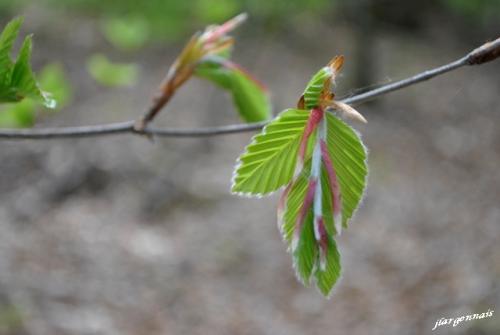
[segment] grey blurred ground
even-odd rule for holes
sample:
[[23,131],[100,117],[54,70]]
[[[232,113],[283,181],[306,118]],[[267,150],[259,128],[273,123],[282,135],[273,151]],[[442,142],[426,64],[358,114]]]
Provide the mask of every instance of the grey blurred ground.
[[[344,274],[330,301],[311,288],[304,288],[295,280],[290,258],[275,226],[276,196],[258,200],[238,198],[228,193],[233,164],[252,134],[203,139],[157,139],[155,143],[133,136],[42,142],[0,142],[0,334],[62,335],[66,334],[500,334],[500,309],[500,132],[500,63],[460,70],[359,107],[370,123],[365,126],[357,125],[369,150],[370,173],[367,197],[348,231],[339,238]],[[84,61],[93,51],[109,51],[92,22],[40,15],[28,20],[24,31],[36,31],[35,65],[56,59],[64,63],[77,90],[73,105],[58,115],[41,121],[39,126],[91,124],[131,119],[139,115],[181,45],[156,46],[124,60],[139,60],[142,72],[140,85],[127,90],[101,89],[85,73]],[[235,58],[270,86],[277,111],[294,104],[310,75],[334,54],[343,53],[348,60],[339,86],[340,95],[351,93],[349,78],[353,74],[351,32],[347,26],[318,26],[302,29],[291,27],[289,34],[259,36],[250,34],[238,42]],[[419,37],[401,33],[379,34],[375,42],[378,84],[403,77],[459,57],[474,46],[438,26]],[[180,91],[158,121],[158,125],[188,127],[238,123],[227,96],[204,82],[195,80]],[[431,331],[437,318],[484,312],[495,309],[494,318]],[[327,40],[312,38],[320,30]]]

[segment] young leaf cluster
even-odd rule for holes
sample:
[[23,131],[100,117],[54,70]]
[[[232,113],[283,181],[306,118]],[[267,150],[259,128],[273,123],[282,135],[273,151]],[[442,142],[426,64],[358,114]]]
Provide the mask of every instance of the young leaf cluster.
[[246,14],[241,14],[220,25],[207,26],[203,32],[198,32],[193,35],[170,68],[155,100],[145,116],[136,123],[135,129],[139,131],[144,130],[147,123],[151,121],[182,85],[194,75],[208,80],[231,93],[235,105],[241,118],[247,122],[254,122],[267,120],[271,118],[271,107],[267,90],[264,86],[240,66],[234,63],[230,59],[234,39],[228,34],[242,23],[246,18]]
[[278,226],[293,258],[294,267],[299,280],[305,284],[314,283],[325,297],[330,294],[341,273],[340,257],[335,239],[348,224],[360,202],[366,185],[367,168],[366,161],[366,150],[358,134],[334,113],[361,121],[367,121],[350,106],[334,100],[334,95],[331,89],[335,78],[343,63],[343,57],[336,57],[328,65],[321,69],[312,77],[299,101],[297,108],[284,110],[258,134],[252,140],[238,160],[233,177],[232,192],[249,196],[265,196],[285,186],[278,207]]
[[241,14],[219,26],[209,26],[201,33],[195,34],[188,43],[171,70],[182,81],[183,76],[187,77],[191,74],[211,81],[218,86],[230,92],[240,117],[247,122],[256,122],[266,120],[271,117],[271,107],[267,90],[265,86],[239,65],[234,63],[230,59],[234,39],[227,35],[246,19],[246,14]]

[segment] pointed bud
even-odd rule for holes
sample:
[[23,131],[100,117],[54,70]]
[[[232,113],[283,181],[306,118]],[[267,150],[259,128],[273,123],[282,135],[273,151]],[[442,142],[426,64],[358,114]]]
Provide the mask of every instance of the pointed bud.
[[330,103],[330,107],[338,111],[345,117],[349,119],[359,121],[363,123],[367,123],[367,121],[360,113],[350,106],[349,105],[339,101],[333,101]]

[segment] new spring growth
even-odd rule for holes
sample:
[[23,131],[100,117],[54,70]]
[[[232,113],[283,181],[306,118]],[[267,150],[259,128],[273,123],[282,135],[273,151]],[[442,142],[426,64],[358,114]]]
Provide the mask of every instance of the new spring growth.
[[322,186],[319,182],[322,166],[328,176],[328,185],[332,200],[332,208],[336,231],[340,235],[342,227],[342,216],[341,212],[342,202],[336,170],[328,154],[326,142],[326,123],[324,119],[324,112],[331,110],[337,111],[344,117],[366,123],[366,119],[362,115],[349,105],[335,100],[335,95],[332,90],[337,76],[344,62],[344,56],[335,56],[327,65],[314,75],[308,84],[297,105],[299,109],[311,110],[310,116],[301,140],[294,179],[282,196],[287,198],[289,189],[303,169],[308,143],[311,136],[316,130],[316,138],[311,160],[311,168],[307,192],[295,228],[291,246],[292,252],[296,251],[307,213],[312,207],[314,216],[314,235],[318,244],[320,257],[320,267],[323,271],[326,266],[326,257],[328,246],[328,237],[325,222],[322,203],[323,199],[323,193]]
[[221,25],[212,25],[207,27],[204,31],[195,33],[190,39],[184,48],[169,69],[165,78],[161,84],[158,94],[154,97],[152,105],[141,119],[137,121],[134,127],[136,131],[143,131],[146,126],[166,104],[171,98],[177,89],[189,79],[194,73],[197,66],[207,60],[213,60],[212,57],[216,55],[215,59],[227,59],[234,43],[234,39],[227,35],[243,23],[248,16],[244,13],[229,20]]
[[347,226],[363,196],[367,175],[366,150],[355,130],[336,116],[341,116],[366,123],[365,118],[350,106],[336,100],[332,88],[344,60],[343,56],[337,56],[312,76],[298,102],[297,107],[283,111],[257,135],[239,158],[233,177],[232,192],[249,196],[262,196],[285,186],[278,205],[278,226],[293,258],[293,263],[298,279],[306,285],[313,282],[325,296],[329,296],[341,273],[340,256],[334,238]]
[[324,110],[331,110],[338,111],[344,117],[353,120],[367,123],[366,119],[357,111],[349,105],[339,101],[334,100],[335,95],[332,91],[332,88],[335,84],[335,80],[344,62],[344,58],[342,55],[335,57],[319,72],[312,78],[308,85],[309,90],[306,90],[299,100],[298,104],[298,108],[303,109],[307,109],[306,107],[316,106]]

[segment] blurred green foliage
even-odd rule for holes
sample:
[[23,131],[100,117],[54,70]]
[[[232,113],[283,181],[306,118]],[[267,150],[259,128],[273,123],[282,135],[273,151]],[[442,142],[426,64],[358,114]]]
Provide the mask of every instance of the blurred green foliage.
[[29,99],[25,99],[17,103],[5,104],[0,107],[0,127],[7,128],[19,128],[30,127],[34,125],[36,117],[36,104],[33,100]]
[[103,34],[110,43],[115,47],[121,50],[128,51],[136,50],[142,47],[149,37],[149,26],[147,20],[144,18],[137,17],[127,18],[115,18],[117,17],[103,20],[102,27]]
[[18,52],[17,59],[11,57],[12,49],[23,21],[21,16],[10,21],[5,27],[0,35],[0,104],[0,126],[7,127],[25,127],[34,125],[38,108],[45,110],[54,109],[60,102],[61,106],[68,101],[70,94],[70,89],[61,67],[57,65],[51,65],[44,68],[39,75],[37,80],[31,66],[32,36],[28,35],[24,40]]
[[0,103],[8,103],[21,101],[26,98],[30,98],[44,105],[49,108],[55,108],[56,102],[51,97],[40,89],[37,82],[30,63],[32,50],[32,35],[26,36],[19,50],[17,57],[13,59],[11,56],[13,46],[17,38],[19,30],[23,21],[23,17],[17,17],[9,22],[5,27],[0,35]]
[[39,83],[42,89],[50,93],[57,102],[57,108],[61,108],[67,105],[70,101],[72,97],[72,90],[63,68],[61,64],[57,63],[52,63],[47,65],[39,72],[38,77]]
[[[290,22],[294,15],[320,15],[332,8],[336,1],[326,0],[277,0],[273,1],[261,0],[244,0],[240,1],[226,0],[193,0],[189,1],[167,0],[151,0],[143,1],[129,0],[113,1],[91,0],[38,0],[36,6],[43,6],[76,12],[85,15],[96,16],[106,21],[104,30],[107,38],[114,44],[121,46],[135,43],[127,41],[123,42],[116,34],[117,28],[125,21],[138,23],[145,26],[137,30],[148,31],[152,39],[175,40],[190,34],[195,30],[208,24],[221,22],[241,12],[247,11],[252,15],[252,19],[276,23],[281,22]],[[26,0],[0,0],[0,10],[4,12],[19,11],[24,6],[29,5],[30,1]],[[135,39],[136,31],[129,36],[131,41]],[[124,28],[124,35],[129,35],[128,28]]]
[[[293,16],[308,14],[316,16],[324,14],[331,14],[336,5],[353,1],[345,0],[276,0],[272,1],[266,0],[243,0],[239,1],[225,0],[195,0],[189,1],[167,0],[158,0],[138,1],[130,0],[112,1],[90,0],[43,0],[70,9],[78,9],[100,14],[106,17],[119,17],[132,15],[147,19],[155,32],[167,37],[174,38],[193,29],[193,22],[195,27],[215,22],[220,22],[240,12],[247,11],[255,18],[261,20],[280,20],[286,24],[290,22],[287,18],[293,19]],[[440,0],[433,3],[434,7],[457,12],[480,20],[485,16],[495,15],[498,19],[500,8],[500,0]]]
[[[366,0],[362,1],[336,0],[277,0],[273,1],[265,0],[193,0],[189,1],[167,0],[149,0],[145,1],[127,0],[113,1],[91,0],[38,0],[36,6],[45,6],[91,16],[98,17],[103,20],[103,32],[107,39],[116,47],[127,50],[139,49],[146,39],[175,40],[185,37],[195,30],[208,24],[221,22],[241,12],[248,12],[254,21],[259,21],[267,25],[285,27],[290,24],[294,24],[294,19],[300,16],[309,16],[313,19],[328,17],[334,21],[335,9],[346,5],[363,10],[370,3],[378,3],[379,7],[390,6],[387,10],[393,10],[394,4],[389,1]],[[436,12],[453,13],[482,25],[486,19],[497,20],[500,15],[500,0],[439,0],[437,1],[424,1],[414,16],[424,18],[426,14]],[[0,0],[0,11],[7,12],[15,10],[19,11],[22,7],[30,4],[29,0]],[[370,13],[359,13],[365,15],[370,15]],[[344,16],[339,12],[339,16]]]
[[155,35],[169,39],[176,38],[192,31],[193,27],[198,27],[208,24],[225,20],[243,11],[249,11],[253,17],[264,19],[284,18],[292,13],[307,12],[318,14],[322,11],[330,8],[334,2],[327,0],[311,0],[307,1],[297,0],[277,0],[273,1],[259,0],[245,0],[241,1],[223,0],[195,0],[189,1],[167,0],[156,0],[140,1],[130,0],[112,1],[90,0],[45,0],[46,2],[66,8],[78,10],[107,17],[138,17],[146,19]]
[[72,90],[69,82],[67,79],[62,66],[56,62],[45,66],[38,74],[38,83],[43,90],[50,92],[51,96],[57,103],[57,109],[52,109],[40,107],[33,99],[27,98],[17,103],[3,104],[0,107],[0,127],[19,128],[33,126],[36,120],[37,114],[41,112],[45,113],[58,110],[66,105],[70,102],[72,95]]
[[7,306],[0,306],[0,334],[17,334],[22,331],[23,323],[23,319],[21,314],[19,310],[14,306],[11,305]]
[[128,86],[132,85],[136,82],[138,75],[138,68],[136,64],[120,63],[113,63],[105,56],[101,54],[94,54],[87,60],[87,69],[90,74],[96,81],[102,85],[111,87]]
[[441,0],[444,4],[446,6],[451,9],[451,10],[469,17],[475,19],[482,20],[488,17],[496,19],[497,21],[500,20],[500,0]]

